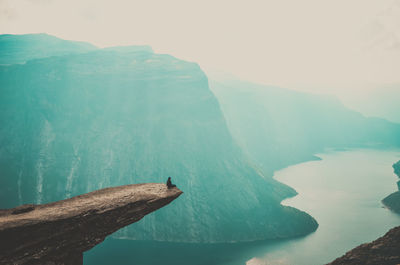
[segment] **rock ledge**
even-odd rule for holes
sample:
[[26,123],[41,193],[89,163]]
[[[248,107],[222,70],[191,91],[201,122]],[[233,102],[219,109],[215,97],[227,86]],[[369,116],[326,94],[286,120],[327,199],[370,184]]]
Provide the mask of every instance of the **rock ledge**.
[[125,226],[138,221],[148,214],[168,204],[183,193],[177,188],[167,189],[165,184],[149,183],[147,184],[135,184],[103,189],[88,193],[64,200],[42,205],[24,205],[10,210],[0,210],[0,264],[26,264],[33,265],[37,264],[48,265],[78,265],[83,263],[83,253],[103,241],[105,237]]

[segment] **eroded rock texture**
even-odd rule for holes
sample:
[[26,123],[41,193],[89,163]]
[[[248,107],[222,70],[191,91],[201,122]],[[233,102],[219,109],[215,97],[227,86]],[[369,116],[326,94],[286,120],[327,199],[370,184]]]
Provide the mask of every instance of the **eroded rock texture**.
[[0,264],[54,264],[77,265],[83,262],[83,253],[101,242],[109,235],[121,228],[138,221],[148,214],[168,204],[183,193],[177,188],[167,189],[166,185],[153,183],[146,184],[134,184],[103,189],[64,200],[42,205],[25,205],[12,209],[0,211]]

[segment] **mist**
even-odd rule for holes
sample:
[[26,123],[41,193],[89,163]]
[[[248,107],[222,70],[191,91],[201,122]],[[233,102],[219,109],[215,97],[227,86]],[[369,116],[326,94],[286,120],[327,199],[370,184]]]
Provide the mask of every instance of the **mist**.
[[[79,211],[80,194],[96,199],[103,189],[128,187],[147,194],[142,184],[153,186],[155,198],[174,189],[180,198],[164,208],[151,208],[155,213],[128,211],[131,216],[117,227],[112,224],[124,210],[114,200],[106,201],[113,210],[106,221],[110,233],[94,238],[102,226],[86,224],[91,229],[84,240],[91,244],[80,250],[66,244],[59,248],[56,242],[70,242],[68,236],[79,235],[86,214],[78,211],[75,219],[68,219],[65,226],[77,233],[59,233],[49,248],[35,242],[39,254],[30,255],[30,229],[24,227],[25,237],[12,237],[28,243],[16,251],[10,244],[7,255],[0,254],[0,262],[23,259],[30,265],[35,258],[44,262],[73,257],[87,264],[130,264],[133,260],[145,265],[162,264],[213,264],[217,265],[272,264],[322,264],[333,260],[359,244],[375,239],[400,222],[400,183],[395,173],[399,176],[400,124],[400,0],[366,1],[357,0],[253,1],[127,1],[0,0],[0,240],[0,246],[5,243],[2,225],[39,216],[37,210],[44,209],[43,229],[52,234],[56,226],[49,227],[45,215],[49,205],[62,217],[63,211],[55,201],[74,201]],[[82,207],[101,220],[103,207],[90,205]],[[129,205],[136,205],[138,199],[131,192]],[[174,185],[164,184],[171,177]],[[94,248],[109,235],[108,241]]]

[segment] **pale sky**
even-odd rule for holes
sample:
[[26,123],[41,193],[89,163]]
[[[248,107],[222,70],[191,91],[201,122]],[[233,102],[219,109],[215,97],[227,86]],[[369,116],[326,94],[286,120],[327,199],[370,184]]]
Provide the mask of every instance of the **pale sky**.
[[145,0],[141,1],[131,0],[0,0],[0,33],[11,33],[18,34],[43,32],[66,39],[87,41],[101,47],[114,45],[149,44],[157,53],[167,53],[186,60],[198,62],[204,70],[219,69],[251,81],[313,91],[323,91],[335,94],[346,93],[356,94],[365,91],[400,83],[400,0],[266,0],[262,1],[208,0],[197,1],[185,0]]

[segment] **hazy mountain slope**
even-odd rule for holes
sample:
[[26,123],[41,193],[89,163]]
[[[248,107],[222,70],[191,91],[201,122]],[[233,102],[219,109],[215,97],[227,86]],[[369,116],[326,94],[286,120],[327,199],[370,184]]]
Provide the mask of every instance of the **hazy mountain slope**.
[[271,174],[275,170],[305,160],[312,159],[312,155],[327,148],[372,147],[400,147],[400,125],[376,118],[367,118],[356,112],[348,109],[341,104],[338,100],[325,96],[309,94],[280,88],[253,84],[248,82],[233,80],[216,81],[211,79],[210,87],[217,97],[220,103],[230,129],[234,137],[240,145],[247,153],[267,174]]
[[63,40],[53,36],[45,34],[31,34],[19,35],[5,34],[0,36],[0,64],[8,64],[23,63],[31,59],[62,55],[85,52],[97,49],[94,45],[85,42],[69,41]]
[[384,85],[376,87],[373,89],[367,89],[364,93],[350,94],[346,94],[340,95],[340,98],[343,103],[350,108],[355,110],[367,116],[384,118],[388,120],[396,123],[400,123],[400,106],[399,102],[400,94],[400,83],[393,83],[395,84]]
[[281,207],[280,202],[283,198],[294,194],[293,190],[269,177],[264,178],[251,164],[232,139],[217,101],[208,87],[208,80],[198,65],[179,60],[169,55],[159,55],[144,51],[134,51],[123,48],[28,61],[25,65],[0,66],[0,170],[2,174],[0,181],[0,208],[11,207],[23,203],[42,203],[61,199],[108,186],[145,182],[165,182],[168,175],[172,176],[173,180],[184,193],[167,211],[161,210],[118,234],[137,239],[148,239],[172,241],[213,242],[248,240],[294,236],[308,233],[316,229],[317,224],[309,215],[290,207]]

